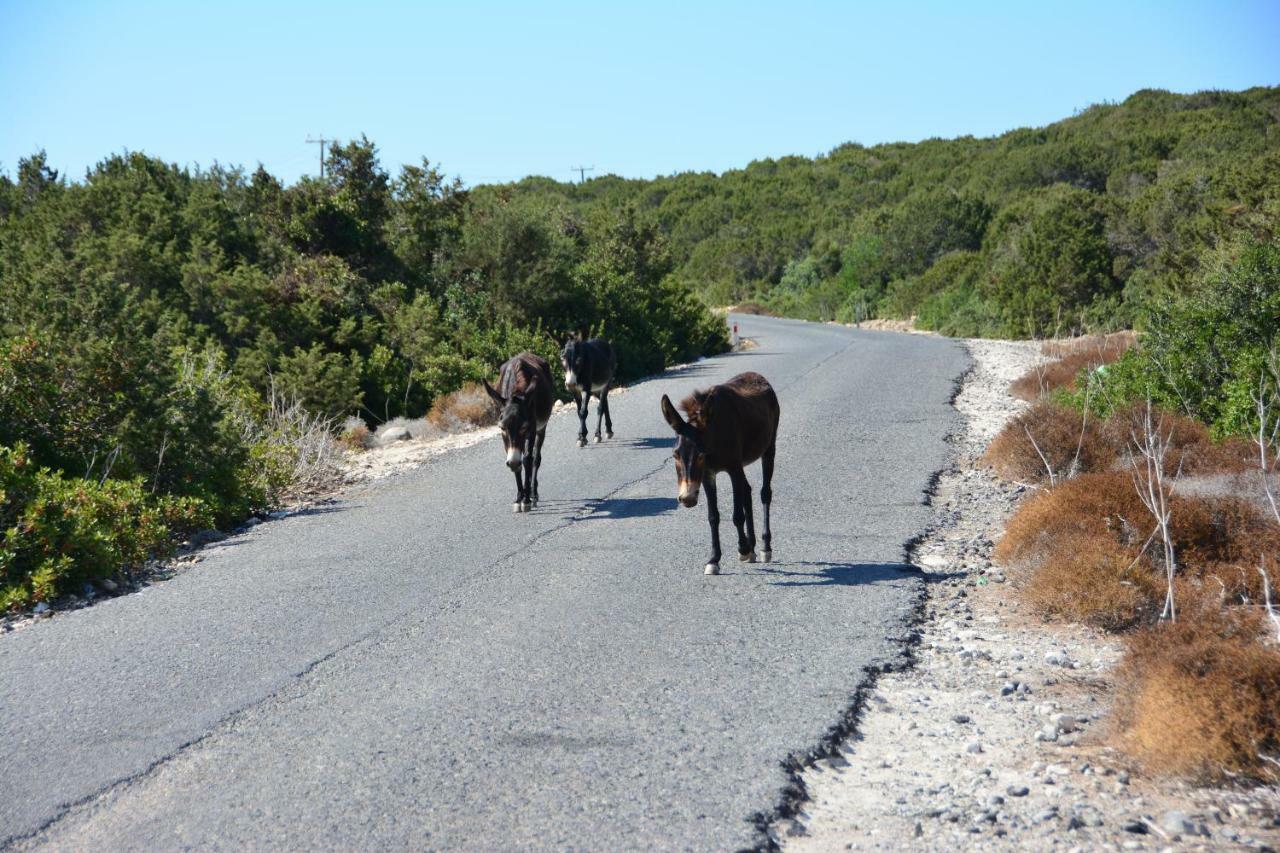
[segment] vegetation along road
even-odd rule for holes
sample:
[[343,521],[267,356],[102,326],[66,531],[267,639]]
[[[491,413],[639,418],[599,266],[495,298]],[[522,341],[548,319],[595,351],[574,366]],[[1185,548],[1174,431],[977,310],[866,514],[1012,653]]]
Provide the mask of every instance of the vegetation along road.
[[[955,416],[948,400],[968,358],[955,341],[739,316],[759,348],[710,359],[642,383],[611,399],[616,439],[579,450],[569,409],[554,417],[548,430],[539,507],[530,514],[511,513],[511,480],[496,439],[441,457],[426,467],[346,496],[335,505],[262,526],[211,547],[199,567],[142,592],[48,620],[0,639],[0,845],[66,847],[281,846],[508,848],[735,848],[761,841],[751,816],[773,810],[788,782],[782,759],[815,746],[848,707],[867,666],[899,656],[922,592],[920,576],[903,564],[904,543],[926,522],[925,489],[943,461]],[[703,575],[708,548],[705,511],[677,509],[669,430],[657,402],[747,370],[763,372],[778,391],[782,408],[773,515],[775,563],[733,562],[728,482],[721,481],[724,575]],[[747,472],[758,491],[759,467]]]

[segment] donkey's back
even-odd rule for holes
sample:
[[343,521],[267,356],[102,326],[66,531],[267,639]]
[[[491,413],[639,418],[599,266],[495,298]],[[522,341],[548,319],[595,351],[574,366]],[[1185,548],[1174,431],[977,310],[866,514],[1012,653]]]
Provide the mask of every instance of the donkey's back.
[[700,407],[704,413],[705,427],[708,434],[709,456],[730,456],[726,459],[716,459],[712,462],[746,465],[757,460],[775,444],[780,414],[780,407],[775,391],[765,377],[756,372],[743,372],[722,384],[709,389]]

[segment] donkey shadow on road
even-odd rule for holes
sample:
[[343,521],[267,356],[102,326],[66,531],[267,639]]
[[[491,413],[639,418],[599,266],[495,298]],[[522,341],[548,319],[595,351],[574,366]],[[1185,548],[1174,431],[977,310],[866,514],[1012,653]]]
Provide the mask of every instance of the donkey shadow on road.
[[648,437],[629,439],[615,440],[608,443],[609,447],[625,449],[650,450],[663,449],[671,450],[675,445],[675,436],[663,436],[661,437]]
[[761,566],[757,573],[784,578],[769,582],[772,587],[853,586],[900,579],[907,575],[920,573],[916,567],[906,563],[839,563],[815,561],[800,561],[786,565],[798,567],[802,570],[794,570]]
[[677,503],[672,497],[630,497],[602,499],[595,498],[579,499],[560,499],[544,500],[531,512],[536,515],[558,515],[564,518],[582,521],[613,520],[662,516],[675,510]]
[[676,501],[670,497],[638,497],[634,498],[613,498],[592,502],[590,514],[583,520],[615,520],[645,517],[654,517],[667,514],[674,511],[677,505]]

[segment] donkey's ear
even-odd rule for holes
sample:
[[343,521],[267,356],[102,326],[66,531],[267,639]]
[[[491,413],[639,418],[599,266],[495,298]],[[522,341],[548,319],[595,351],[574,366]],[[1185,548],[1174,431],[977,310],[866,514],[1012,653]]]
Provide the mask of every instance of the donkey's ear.
[[482,383],[486,391],[491,398],[501,406],[505,406],[506,400],[486,381],[488,380],[482,378]]
[[685,426],[685,422],[681,417],[672,404],[668,396],[664,394],[661,400],[661,409],[664,417],[675,433],[681,433]]

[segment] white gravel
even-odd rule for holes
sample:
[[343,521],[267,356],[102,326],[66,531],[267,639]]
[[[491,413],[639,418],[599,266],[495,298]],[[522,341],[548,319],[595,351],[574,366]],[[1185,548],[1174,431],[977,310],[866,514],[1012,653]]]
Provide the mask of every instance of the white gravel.
[[1041,358],[1036,342],[967,341],[976,365],[955,402],[966,421],[962,434],[954,437],[958,457],[937,484],[935,524],[913,555],[929,582],[927,609],[913,669],[881,676],[863,714],[858,734],[843,745],[844,759],[820,761],[802,774],[809,797],[796,819],[773,826],[771,835],[789,852],[839,850],[1234,849],[1280,847],[1276,815],[1280,800],[1275,789],[1205,789],[1144,777],[1106,746],[1106,715],[1112,687],[1108,674],[1121,653],[1117,640],[1081,626],[1046,625],[1025,608],[990,555],[1003,524],[1026,489],[1002,483],[974,464],[990,440],[1024,404],[1008,395],[1008,383]]

